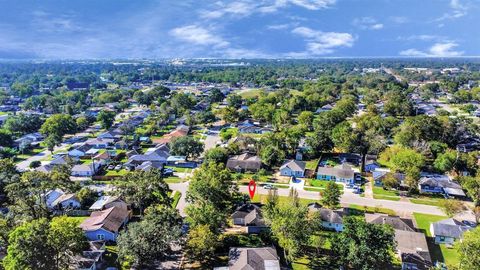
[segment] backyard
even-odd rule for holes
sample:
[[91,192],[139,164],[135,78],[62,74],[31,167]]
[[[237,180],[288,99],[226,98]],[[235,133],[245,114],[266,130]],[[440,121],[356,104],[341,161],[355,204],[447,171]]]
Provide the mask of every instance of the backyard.
[[430,215],[426,214],[414,213],[414,217],[416,221],[418,227],[421,231],[425,233],[427,240],[428,245],[431,256],[434,263],[437,261],[443,262],[447,264],[447,266],[458,266],[459,258],[458,253],[456,249],[456,245],[452,248],[448,248],[444,245],[438,245],[434,243],[434,239],[430,232],[430,223],[438,221],[449,218],[445,216]]

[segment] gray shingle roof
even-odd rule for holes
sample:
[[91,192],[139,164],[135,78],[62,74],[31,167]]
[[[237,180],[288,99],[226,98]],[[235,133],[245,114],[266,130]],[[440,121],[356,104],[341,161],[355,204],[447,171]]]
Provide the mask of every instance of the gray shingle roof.
[[275,249],[271,247],[264,247],[262,248],[230,248],[229,255],[229,270],[280,270],[279,258],[277,254]]
[[288,160],[284,162],[284,164],[280,167],[280,171],[281,170],[288,167],[289,168],[293,171],[305,171],[306,163],[306,162],[294,160]]
[[458,239],[462,238],[464,232],[472,228],[466,226],[462,223],[452,218],[449,219],[447,219],[432,223],[433,230],[433,234],[436,236],[440,236],[451,237]]

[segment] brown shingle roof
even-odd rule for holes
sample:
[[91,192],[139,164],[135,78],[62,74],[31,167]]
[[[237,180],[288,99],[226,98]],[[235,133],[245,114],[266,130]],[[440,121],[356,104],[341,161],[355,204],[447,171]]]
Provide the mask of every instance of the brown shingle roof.
[[113,207],[105,210],[101,211],[92,212],[90,217],[86,219],[80,224],[80,228],[81,228],[85,231],[93,231],[102,228],[109,231],[114,232],[118,232],[119,228],[123,225],[123,223],[129,216],[129,211],[125,209],[118,207]]

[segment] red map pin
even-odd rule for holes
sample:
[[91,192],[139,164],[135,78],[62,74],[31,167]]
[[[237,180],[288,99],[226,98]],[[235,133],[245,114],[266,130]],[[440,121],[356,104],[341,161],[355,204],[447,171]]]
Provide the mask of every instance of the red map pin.
[[254,180],[251,180],[249,183],[248,188],[250,197],[252,200],[255,194],[256,188],[256,184]]

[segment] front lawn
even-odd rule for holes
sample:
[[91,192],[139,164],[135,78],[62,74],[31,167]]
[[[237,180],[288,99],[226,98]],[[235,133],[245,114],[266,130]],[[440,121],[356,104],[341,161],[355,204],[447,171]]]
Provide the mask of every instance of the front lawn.
[[107,176],[123,176],[129,173],[129,171],[125,169],[122,169],[118,171],[114,170],[108,170],[106,174],[104,175]]
[[167,183],[181,183],[183,182],[182,178],[181,178],[177,176],[170,176],[165,178],[164,177],[164,181]]
[[392,216],[396,216],[396,212],[394,210],[386,208],[378,207],[374,207],[362,206],[354,204],[351,204],[347,207],[354,210],[358,212],[357,213],[353,215],[359,214],[358,215],[364,216],[365,213],[382,213],[387,214]]
[[175,208],[177,207],[175,206],[177,206],[180,199],[182,195],[182,193],[178,191],[174,191],[173,199],[172,203],[172,207]]
[[[319,188],[325,189],[326,186],[329,181],[323,180],[308,179],[307,182],[308,185]],[[344,187],[344,185],[336,183],[338,185],[339,189],[343,191]]]
[[[255,194],[254,198],[251,201],[251,202],[256,203],[262,203],[262,204],[266,203],[268,196],[269,195]],[[290,201],[290,197],[286,196],[278,196],[278,203],[280,204],[284,204],[289,202]],[[319,200],[316,200],[299,198],[299,202],[302,204],[307,205],[310,203],[317,202],[319,202]]]

